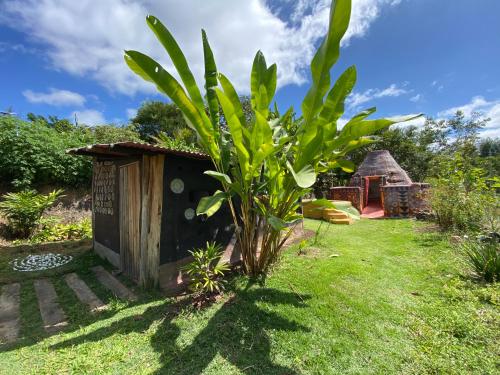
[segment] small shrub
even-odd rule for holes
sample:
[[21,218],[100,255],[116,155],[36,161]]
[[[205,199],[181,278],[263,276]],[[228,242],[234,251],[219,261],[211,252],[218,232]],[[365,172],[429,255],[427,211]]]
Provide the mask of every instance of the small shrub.
[[8,229],[13,236],[20,238],[27,238],[32,234],[39,224],[44,212],[54,204],[57,198],[61,197],[63,190],[55,190],[46,195],[39,194],[35,191],[31,190],[28,190],[16,193],[9,193],[3,196],[4,201],[0,202],[0,212],[4,215],[8,222]]
[[42,221],[40,230],[29,239],[29,243],[36,243],[60,241],[71,240],[77,240],[89,238],[92,236],[92,227],[90,219],[86,218],[79,222],[65,224],[54,222],[54,220],[46,220]]
[[[176,138],[168,136],[165,132],[160,132],[158,136],[154,137],[154,141],[160,146],[168,148],[175,150],[190,152],[202,152],[195,144],[189,143],[185,139],[185,137],[180,134]],[[179,133],[183,133],[180,130]]]
[[480,230],[483,217],[483,213],[482,194],[478,192],[466,192],[455,186],[440,185],[433,187],[430,200],[435,220],[442,230],[454,230],[460,232],[474,232]]
[[222,278],[227,270],[229,270],[229,265],[225,262],[219,262],[222,255],[222,247],[213,243],[209,243],[207,242],[206,248],[201,248],[190,251],[194,259],[192,262],[182,268],[186,272],[190,279],[190,289],[195,293],[200,295],[223,291],[224,286],[224,281]]
[[492,236],[490,237],[483,237],[478,239],[465,241],[461,246],[466,258],[476,274],[486,281],[489,282],[494,282],[500,280],[500,242],[496,236]]
[[443,163],[440,177],[433,182],[433,187],[430,194],[430,204],[437,224],[444,230],[453,230],[459,232],[479,232],[483,230],[493,230],[498,224],[498,212],[499,202],[495,187],[490,182],[482,168],[466,168],[464,158],[456,154],[453,158]]

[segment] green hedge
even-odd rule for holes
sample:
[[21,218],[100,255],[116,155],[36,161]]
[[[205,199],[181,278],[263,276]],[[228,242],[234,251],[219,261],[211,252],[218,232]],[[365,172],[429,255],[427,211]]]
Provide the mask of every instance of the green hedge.
[[89,157],[74,156],[66,154],[67,149],[95,143],[110,143],[130,140],[135,141],[139,140],[138,134],[129,128],[121,128],[113,126],[100,126],[96,127],[78,126],[63,132],[57,130],[40,121],[28,122],[15,117],[3,116],[0,120],[0,182],[9,189],[23,189],[46,184],[77,187],[90,185],[91,177],[91,161]]

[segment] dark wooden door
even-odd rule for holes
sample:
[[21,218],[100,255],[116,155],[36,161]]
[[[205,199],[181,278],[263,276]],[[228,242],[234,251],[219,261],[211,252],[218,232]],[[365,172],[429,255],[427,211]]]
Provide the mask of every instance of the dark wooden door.
[[139,162],[135,162],[120,167],[120,207],[119,211],[120,219],[120,255],[122,272],[135,281],[139,281],[140,269],[140,212],[141,208],[140,199],[141,194],[140,179],[140,167]]

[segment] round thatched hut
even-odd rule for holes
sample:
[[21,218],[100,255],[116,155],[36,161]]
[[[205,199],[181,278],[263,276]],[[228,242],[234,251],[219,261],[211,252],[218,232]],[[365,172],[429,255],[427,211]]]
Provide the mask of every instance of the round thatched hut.
[[413,216],[418,212],[425,209],[425,192],[429,189],[429,184],[413,183],[408,175],[399,165],[387,150],[379,150],[369,152],[362,163],[352,177],[348,187],[335,187],[331,189],[330,198],[336,200],[349,200],[363,214],[367,217],[401,217]]
[[368,153],[366,157],[352,178],[352,180],[356,180],[360,178],[375,176],[386,176],[386,184],[413,184],[407,173],[403,170],[387,150],[376,150]]

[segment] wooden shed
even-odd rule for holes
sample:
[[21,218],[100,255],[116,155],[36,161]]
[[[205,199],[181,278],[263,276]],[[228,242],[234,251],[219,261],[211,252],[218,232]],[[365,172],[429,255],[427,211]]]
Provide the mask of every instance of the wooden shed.
[[209,219],[196,215],[196,208],[200,198],[213,194],[220,187],[219,182],[202,172],[214,168],[207,155],[201,153],[181,151],[135,142],[122,142],[113,144],[97,144],[67,151],[71,154],[93,156],[92,198],[93,202],[93,243],[95,251],[140,285],[146,287],[157,287],[173,290],[182,286],[182,273],[179,269],[191,260],[189,250],[204,246],[207,241],[215,241],[225,249],[223,258],[233,263],[240,261],[240,255],[234,251],[235,229],[228,207],[223,207]]

